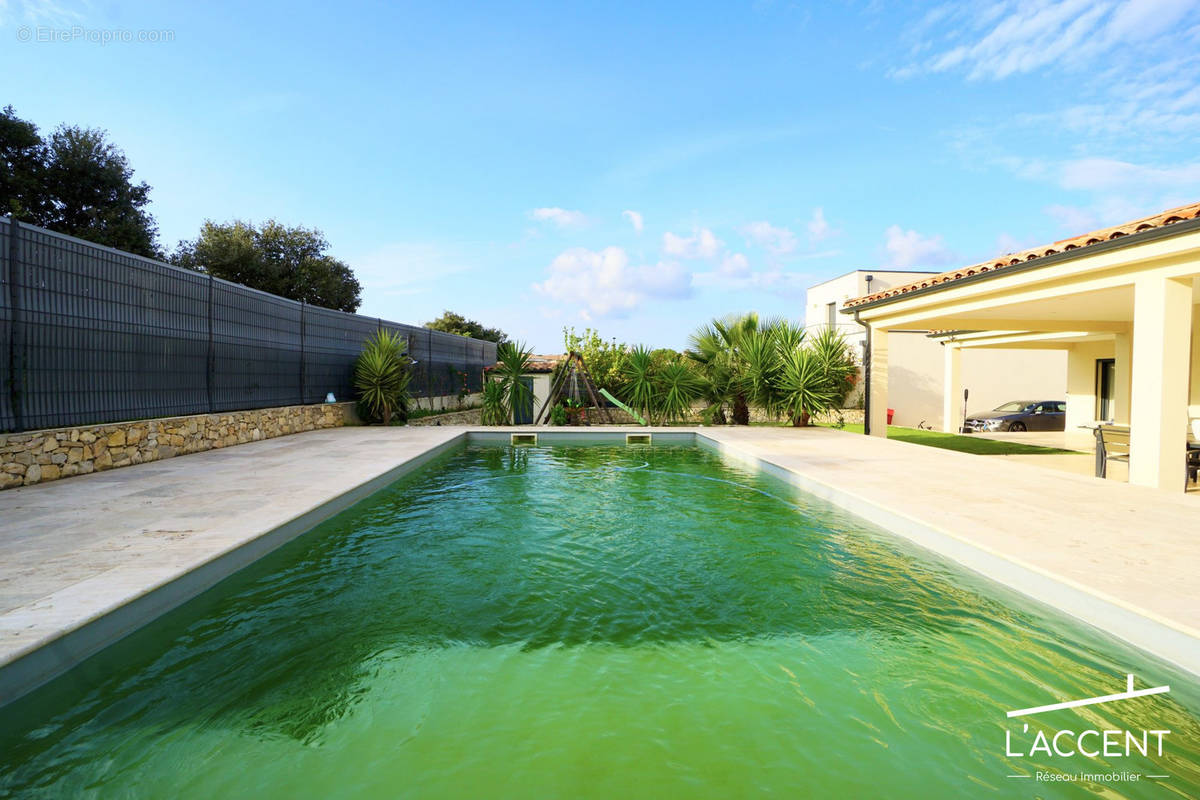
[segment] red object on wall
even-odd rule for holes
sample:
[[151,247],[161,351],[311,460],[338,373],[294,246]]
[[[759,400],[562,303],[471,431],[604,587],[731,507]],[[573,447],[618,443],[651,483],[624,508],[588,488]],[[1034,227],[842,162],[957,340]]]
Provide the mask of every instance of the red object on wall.
[[895,411],[894,409],[888,408],[887,411],[887,424],[890,425],[892,424]]

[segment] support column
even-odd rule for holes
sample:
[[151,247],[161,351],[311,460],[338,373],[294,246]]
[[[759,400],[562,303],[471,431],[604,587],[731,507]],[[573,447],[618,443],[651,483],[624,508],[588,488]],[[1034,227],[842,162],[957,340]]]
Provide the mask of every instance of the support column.
[[[1190,384],[1191,386],[1188,412],[1191,419],[1200,418],[1200,320],[1196,320],[1196,306],[1193,307],[1191,350]],[[1193,299],[1200,295],[1200,277],[1193,278]]]
[[872,327],[871,331],[870,364],[870,398],[869,421],[871,436],[887,437],[888,376],[888,330]]
[[1129,474],[1130,483],[1177,491],[1183,490],[1185,485],[1185,452],[1192,310],[1192,282],[1148,276],[1137,280],[1135,284],[1132,365],[1131,429]]
[[1114,376],[1114,422],[1119,425],[1130,425],[1130,410],[1132,378],[1132,335],[1128,333],[1117,333],[1115,337]]
[[958,433],[962,424],[964,411],[962,393],[961,348],[956,344],[947,342],[944,346],[943,414],[942,431],[948,433]]

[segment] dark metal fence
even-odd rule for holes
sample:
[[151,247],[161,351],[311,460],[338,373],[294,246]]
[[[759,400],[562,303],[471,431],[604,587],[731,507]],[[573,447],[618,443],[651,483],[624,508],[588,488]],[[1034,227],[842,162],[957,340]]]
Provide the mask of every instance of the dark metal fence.
[[495,362],[496,344],[413,326],[306,305],[198,273],[31,226],[0,220],[0,432],[320,402],[331,392],[340,400],[353,399],[352,368],[365,337],[382,327],[405,335],[415,364],[411,392],[421,398],[480,391],[483,368]]

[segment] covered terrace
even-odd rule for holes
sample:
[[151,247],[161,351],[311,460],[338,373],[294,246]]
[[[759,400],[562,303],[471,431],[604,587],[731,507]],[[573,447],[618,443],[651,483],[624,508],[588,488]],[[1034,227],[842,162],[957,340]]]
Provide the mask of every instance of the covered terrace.
[[989,348],[1060,349],[1068,353],[1066,439],[1078,443],[1092,435],[1085,427],[1107,422],[1129,426],[1129,483],[1178,491],[1185,488],[1190,419],[1200,418],[1200,277],[1200,207],[1199,203],[939,275],[848,301],[843,310],[867,328],[867,433],[887,436],[888,331],[920,328],[936,331],[945,348],[944,420],[949,431],[963,418],[961,364],[964,351]]

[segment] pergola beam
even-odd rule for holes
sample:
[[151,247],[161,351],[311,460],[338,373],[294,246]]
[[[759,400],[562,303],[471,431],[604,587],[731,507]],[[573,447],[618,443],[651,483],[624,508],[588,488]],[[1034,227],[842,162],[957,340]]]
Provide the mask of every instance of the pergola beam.
[[956,317],[952,319],[954,328],[974,332],[1012,331],[1031,332],[1082,332],[1123,333],[1131,330],[1132,320],[1100,321],[1089,319],[1072,319],[1052,320],[1042,319],[976,318],[960,318]]

